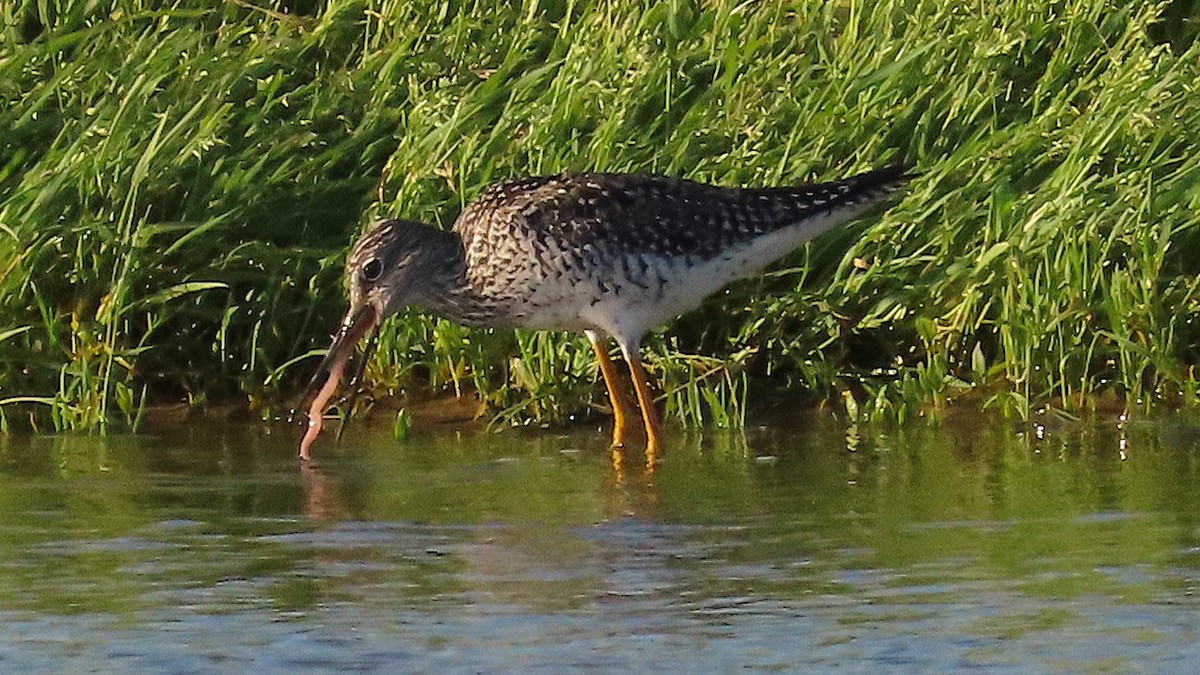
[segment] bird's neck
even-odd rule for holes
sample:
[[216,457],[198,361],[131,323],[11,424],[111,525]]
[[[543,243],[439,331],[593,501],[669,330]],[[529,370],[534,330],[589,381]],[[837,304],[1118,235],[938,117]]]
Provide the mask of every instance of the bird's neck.
[[500,309],[497,303],[480,292],[470,283],[464,245],[460,236],[452,231],[434,230],[432,236],[433,244],[426,253],[431,256],[426,268],[431,276],[430,283],[424,285],[424,290],[414,303],[427,310],[460,324],[470,326],[495,325]]

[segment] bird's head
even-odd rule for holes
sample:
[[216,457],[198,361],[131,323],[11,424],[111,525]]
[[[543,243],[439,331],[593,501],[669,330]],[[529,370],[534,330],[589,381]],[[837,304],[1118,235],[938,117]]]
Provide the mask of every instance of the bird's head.
[[443,250],[447,233],[426,225],[409,221],[389,220],[378,223],[357,241],[347,259],[346,274],[349,289],[350,307],[334,336],[326,356],[310,384],[306,397],[316,392],[329,374],[338,372],[352,356],[356,345],[363,337],[375,333],[383,320],[408,306],[425,298],[429,289],[446,270],[446,263],[438,253]]
[[427,287],[442,268],[437,252],[446,233],[424,224],[408,221],[388,220],[379,223],[357,241],[347,259],[346,273],[350,302],[348,317],[365,309],[373,313],[376,323],[387,317],[424,298]]

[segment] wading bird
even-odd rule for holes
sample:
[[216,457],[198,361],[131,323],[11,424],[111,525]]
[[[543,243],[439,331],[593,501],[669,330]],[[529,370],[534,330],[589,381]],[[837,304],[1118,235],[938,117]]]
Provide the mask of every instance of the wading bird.
[[377,224],[355,244],[346,264],[351,305],[306,395],[313,395],[307,430],[299,449],[304,460],[322,427],[323,414],[360,339],[375,332],[385,318],[411,304],[465,325],[583,331],[594,348],[614,412],[613,446],[624,446],[634,412],[621,391],[606,342],[614,338],[630,370],[647,439],[647,462],[653,462],[660,442],[659,420],[638,349],[646,332],[697,306],[704,298],[739,278],[751,275],[821,233],[862,213],[912,177],[899,165],[828,183],[757,189],[726,188],[657,176],[591,173],[525,178],[492,186],[465,208],[449,231],[410,221],[388,220]]

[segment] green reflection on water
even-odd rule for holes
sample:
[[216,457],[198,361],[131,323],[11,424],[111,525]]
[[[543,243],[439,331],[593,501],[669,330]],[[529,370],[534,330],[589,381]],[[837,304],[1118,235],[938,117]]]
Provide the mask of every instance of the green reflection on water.
[[1182,418],[1121,428],[1113,421],[1060,425],[1039,440],[1033,429],[1006,420],[862,431],[850,451],[845,429],[821,419],[749,433],[675,438],[651,475],[631,452],[617,471],[601,434],[580,432],[420,433],[398,444],[387,429],[354,428],[341,445],[319,447],[315,466],[296,465],[294,431],[258,427],[186,429],[128,438],[65,436],[0,440],[0,611],[63,614],[94,613],[143,621],[175,613],[211,614],[263,611],[282,621],[303,621],[341,607],[353,607],[357,619],[402,630],[405,611],[455,611],[502,606],[515,612],[578,613],[617,604],[635,624],[664,612],[718,625],[763,606],[836,610],[836,620],[818,645],[845,645],[869,626],[945,620],[938,606],[978,602],[985,609],[964,619],[958,630],[999,640],[1048,632],[1085,630],[1097,620],[1085,610],[1039,602],[1101,599],[1109,607],[1181,603],[1194,607],[1198,469],[1195,427]]

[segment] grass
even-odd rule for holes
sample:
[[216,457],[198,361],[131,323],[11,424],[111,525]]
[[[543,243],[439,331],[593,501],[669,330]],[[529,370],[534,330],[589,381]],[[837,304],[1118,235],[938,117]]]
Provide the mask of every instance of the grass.
[[[956,3],[917,0],[753,3],[669,1],[637,4],[527,1],[519,5],[441,1],[13,0],[0,13],[0,423],[62,430],[134,426],[149,402],[243,398],[265,413],[281,408],[305,380],[344,306],[340,264],[357,231],[379,216],[400,216],[449,226],[460,208],[492,181],[514,176],[582,169],[653,172],[727,184],[774,184],[829,179],[902,159],[923,172],[900,202],[789,256],[765,277],[740,282],[647,342],[647,364],[662,381],[669,414],[687,424],[741,424],[749,398],[799,391],[860,417],[906,417],[961,397],[1021,414],[1048,404],[1078,410],[1113,399],[1131,406],[1197,402],[1200,175],[1200,53],[1196,2],[1143,3],[1002,1],[963,12]],[[582,336],[466,329],[412,311],[388,323],[367,376],[376,392],[477,392],[505,422],[561,422],[606,404],[593,359]]]

